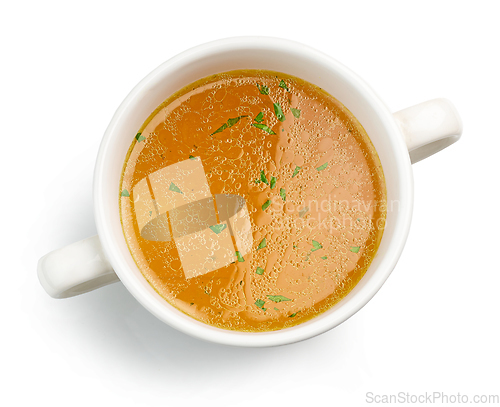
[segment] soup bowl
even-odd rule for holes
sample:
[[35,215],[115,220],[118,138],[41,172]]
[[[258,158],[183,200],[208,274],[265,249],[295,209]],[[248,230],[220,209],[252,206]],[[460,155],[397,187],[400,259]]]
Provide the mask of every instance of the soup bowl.
[[[56,298],[65,298],[84,293],[111,283],[121,281],[130,292],[147,310],[172,327],[197,338],[227,345],[255,347],[283,345],[307,339],[332,329],[356,313],[375,295],[394,269],[404,247],[411,223],[413,199],[412,163],[419,161],[457,141],[462,131],[461,121],[453,105],[445,99],[431,100],[393,114],[367,84],[349,69],[328,55],[302,44],[283,39],[262,37],[238,37],[219,40],[195,47],[168,60],[145,77],[128,95],[117,110],[104,134],[96,162],[93,187],[95,217],[98,235],[51,252],[40,259],[38,265],[38,276],[47,293]],[[208,325],[194,319],[172,306],[160,296],[145,279],[136,265],[128,249],[121,227],[118,193],[123,166],[131,141],[145,120],[167,97],[190,83],[213,74],[237,69],[261,69],[281,72],[301,78],[320,87],[337,99],[352,112],[367,132],[379,156],[385,176],[387,192],[387,215],[382,239],[378,251],[365,275],[346,297],[324,313],[302,324],[275,331],[256,333],[225,330]]]

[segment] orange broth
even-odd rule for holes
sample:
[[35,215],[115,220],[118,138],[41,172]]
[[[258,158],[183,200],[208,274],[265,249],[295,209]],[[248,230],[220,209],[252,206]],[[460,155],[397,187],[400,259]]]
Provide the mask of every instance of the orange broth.
[[[386,213],[386,190],[381,164],[369,137],[354,116],[337,100],[313,84],[287,74],[258,70],[239,70],[210,76],[185,87],[168,98],[148,118],[132,143],[124,167],[120,189],[120,208],[123,229],[131,254],[145,278],[166,301],[196,319],[223,329],[256,332],[278,330],[306,321],[326,311],[348,294],[364,275],[375,255],[382,236]],[[226,197],[233,212],[224,216]]]

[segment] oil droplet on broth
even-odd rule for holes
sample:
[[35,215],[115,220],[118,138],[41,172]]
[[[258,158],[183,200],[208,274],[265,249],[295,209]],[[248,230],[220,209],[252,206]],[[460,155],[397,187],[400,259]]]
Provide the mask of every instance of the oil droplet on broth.
[[[145,139],[140,143],[132,142],[124,169],[120,190],[132,191],[129,197],[119,196],[123,230],[132,255],[146,279],[166,300],[192,317],[219,328],[255,332],[282,329],[310,319],[330,308],[345,296],[363,276],[377,250],[382,235],[385,216],[385,184],[378,157],[368,137],[358,122],[341,103],[312,84],[284,74],[266,71],[242,70],[212,76],[195,82],[168,98],[144,124],[139,131]],[[164,241],[148,239],[142,230],[162,226],[154,232]],[[285,120],[281,122],[275,112],[274,103],[280,104]],[[156,224],[149,227],[152,216]],[[279,84],[285,82],[288,90]]]

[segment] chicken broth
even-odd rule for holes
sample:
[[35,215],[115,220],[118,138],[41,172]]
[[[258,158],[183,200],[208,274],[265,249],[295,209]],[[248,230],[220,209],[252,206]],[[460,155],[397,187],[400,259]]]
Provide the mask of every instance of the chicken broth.
[[119,194],[122,226],[130,252],[144,277],[165,300],[193,318],[223,329],[258,332],[282,329],[306,321],[326,311],[348,294],[365,273],[375,255],[382,236],[386,213],[386,188],[381,165],[373,145],[359,122],[340,102],[316,86],[298,78],[281,73],[258,70],[239,70],[214,75],[195,82],[172,95],[154,111],[139,130],[132,143],[125,162]]

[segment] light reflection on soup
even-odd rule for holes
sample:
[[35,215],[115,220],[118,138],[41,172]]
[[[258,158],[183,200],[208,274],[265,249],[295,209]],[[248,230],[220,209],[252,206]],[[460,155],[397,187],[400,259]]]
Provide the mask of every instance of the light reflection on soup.
[[314,85],[292,76],[270,71],[241,70],[218,74],[193,83],[168,98],[145,122],[132,143],[124,167],[120,189],[120,206],[123,230],[131,253],[143,275],[163,298],[185,313],[208,324],[225,329],[245,331],[267,331],[281,329],[309,320],[330,308],[344,297],[364,275],[376,252],[382,235],[386,212],[386,194],[383,173],[376,151],[361,125],[341,103]]

